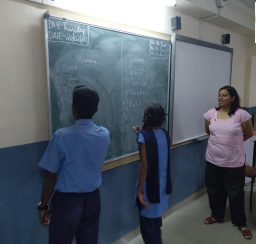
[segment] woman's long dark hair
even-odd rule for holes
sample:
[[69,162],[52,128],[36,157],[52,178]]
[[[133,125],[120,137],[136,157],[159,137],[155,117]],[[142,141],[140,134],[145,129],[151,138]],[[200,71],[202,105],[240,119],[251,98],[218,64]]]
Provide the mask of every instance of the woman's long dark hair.
[[[224,86],[219,89],[219,93],[222,90],[227,90],[229,94],[233,99],[234,97],[234,101],[231,104],[228,114],[230,116],[231,116],[235,113],[237,109],[241,107],[240,104],[240,99],[238,94],[235,88],[231,86]],[[217,109],[215,110],[218,110],[222,107],[219,106],[215,108]]]
[[161,105],[157,104],[152,104],[146,108],[144,112],[143,119],[144,124],[143,125],[142,129],[149,129],[153,127],[158,127],[162,126],[162,125],[165,120],[166,113],[165,113],[163,108]]

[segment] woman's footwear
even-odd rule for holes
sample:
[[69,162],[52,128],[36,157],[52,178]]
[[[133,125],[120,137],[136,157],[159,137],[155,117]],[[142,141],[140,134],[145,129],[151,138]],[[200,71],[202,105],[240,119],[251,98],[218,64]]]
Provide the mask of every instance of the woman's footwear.
[[245,227],[238,227],[242,234],[245,239],[249,240],[253,238],[251,230],[244,226]]
[[207,217],[204,221],[204,224],[207,224],[208,226],[208,224],[221,223],[225,220],[221,219],[216,220],[214,217],[210,216],[211,217]]

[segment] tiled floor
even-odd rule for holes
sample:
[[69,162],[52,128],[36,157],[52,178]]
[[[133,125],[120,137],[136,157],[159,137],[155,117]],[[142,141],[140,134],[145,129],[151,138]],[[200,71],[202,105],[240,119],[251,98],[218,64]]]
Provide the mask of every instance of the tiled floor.
[[[206,193],[192,202],[170,214],[169,216],[164,219],[163,224],[162,232],[163,244],[231,244],[256,243],[256,192],[254,192],[253,201],[254,199],[254,208],[252,212],[249,211],[249,186],[245,186],[246,207],[247,221],[248,227],[252,229],[254,239],[250,240],[245,240],[237,227],[235,227],[230,223],[229,208],[226,212],[225,222],[221,224],[205,225],[203,222],[204,218],[208,216],[210,212],[208,204],[208,199]],[[144,244],[140,236],[124,243],[133,244]],[[256,191],[256,185],[254,190]]]

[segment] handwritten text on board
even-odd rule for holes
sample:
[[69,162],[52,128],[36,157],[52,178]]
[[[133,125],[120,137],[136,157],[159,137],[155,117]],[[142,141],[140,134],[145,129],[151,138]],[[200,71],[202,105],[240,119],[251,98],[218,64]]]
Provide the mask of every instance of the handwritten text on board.
[[48,22],[48,40],[54,42],[66,42],[75,44],[88,46],[89,42],[89,26],[87,26],[83,24],[79,24],[71,22],[66,22],[55,19],[49,19]]

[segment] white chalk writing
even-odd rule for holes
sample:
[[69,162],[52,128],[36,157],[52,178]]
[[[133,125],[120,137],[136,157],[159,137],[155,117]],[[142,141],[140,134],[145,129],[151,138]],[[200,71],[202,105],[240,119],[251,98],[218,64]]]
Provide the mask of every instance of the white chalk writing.
[[152,40],[150,40],[150,45],[149,50],[150,56],[162,58],[168,58],[169,50],[169,45],[167,41],[160,40],[154,39]]
[[83,45],[87,46],[89,43],[89,26],[88,26],[84,24],[79,24],[63,20],[55,19],[49,19],[48,22],[48,40],[54,42],[67,42],[75,44]]

